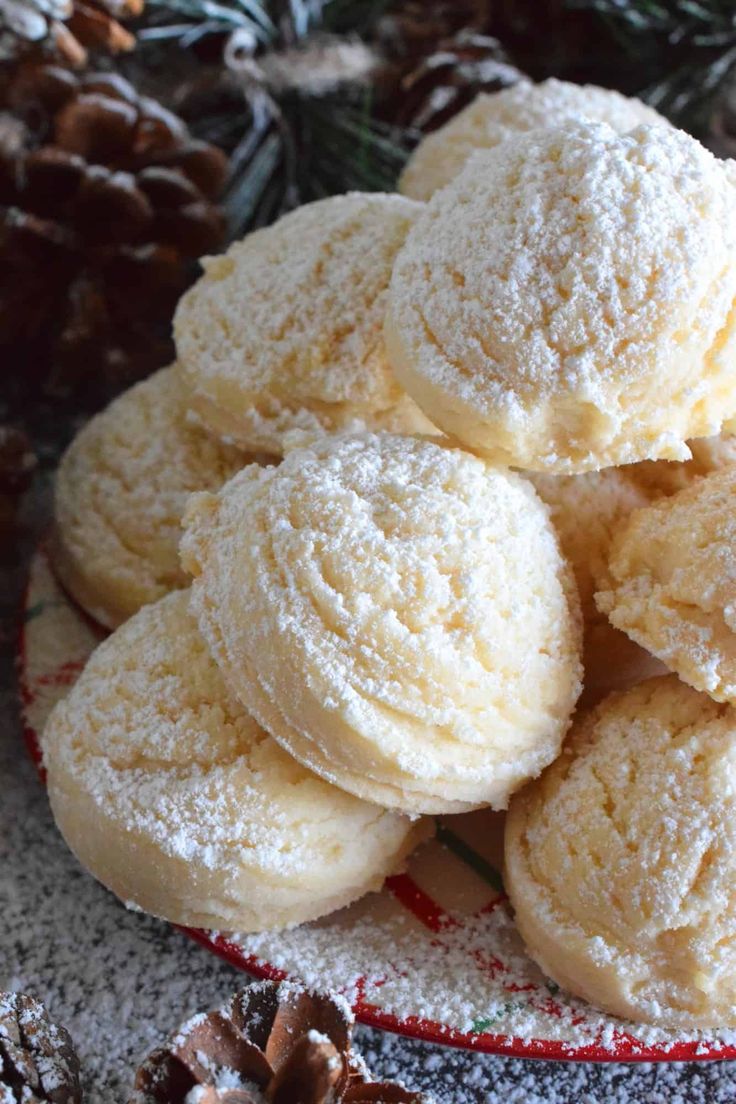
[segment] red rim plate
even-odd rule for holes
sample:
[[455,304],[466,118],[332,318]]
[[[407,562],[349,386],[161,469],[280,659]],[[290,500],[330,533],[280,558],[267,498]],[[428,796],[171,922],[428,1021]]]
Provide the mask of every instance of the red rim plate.
[[[399,1017],[364,998],[357,984],[358,998],[352,1004],[357,1021],[368,1026],[415,1039],[485,1053],[533,1059],[604,1062],[658,1062],[736,1059],[736,1044],[715,1039],[669,1040],[665,1043],[647,1044],[635,1037],[635,1026],[612,1020],[607,1045],[597,1040],[583,1046],[552,1038],[521,1038],[507,1033],[466,1032],[435,1020],[416,1015]],[[63,593],[50,572],[44,551],[35,558],[24,600],[18,641],[20,694],[23,705],[24,729],[28,750],[38,769],[41,779],[45,781],[39,735],[31,719],[40,684],[48,689],[50,697],[61,697],[77,676],[83,665],[83,657],[76,655],[70,659],[60,656],[52,671],[35,673],[29,648],[28,622],[39,618],[49,606],[48,598],[39,599],[34,590],[34,574],[42,577],[46,589],[53,587],[56,595],[50,603],[73,615],[79,625],[86,627],[90,651],[96,639],[102,639],[107,633],[84,613]],[[287,971],[245,951],[242,946],[225,935],[174,925],[191,939],[236,967],[260,978],[280,980],[287,976]],[[438,905],[408,874],[389,879],[385,888],[428,929],[441,933],[447,910]],[[504,894],[496,889],[492,902],[480,911],[487,911],[504,900]],[[471,851],[466,843],[455,837],[461,853]],[[476,855],[477,862],[490,868],[486,860]],[[447,838],[454,834],[447,829]]]

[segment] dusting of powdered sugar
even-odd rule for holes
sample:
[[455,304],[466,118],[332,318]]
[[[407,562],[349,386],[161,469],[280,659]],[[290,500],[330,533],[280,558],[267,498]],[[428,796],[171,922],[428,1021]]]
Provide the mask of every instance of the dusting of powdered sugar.
[[188,496],[192,491],[217,488],[254,457],[216,440],[188,419],[186,394],[175,367],[162,369],[124,393],[86,424],[62,457],[56,477],[54,551],[57,569],[71,592],[92,615],[113,628],[140,607],[187,583],[178,561],[181,516]]
[[415,1017],[464,1034],[501,1033],[529,1046],[533,1053],[537,1040],[558,1042],[569,1052],[592,1046],[613,1051],[624,1035],[635,1052],[660,1046],[664,1051],[686,1041],[709,1049],[736,1044],[736,1032],[673,1032],[651,1026],[626,1022],[596,1011],[585,1002],[565,993],[543,975],[526,954],[507,903],[500,900],[492,910],[467,918],[439,933],[419,926],[409,914],[396,914],[387,930],[376,923],[370,902],[365,902],[366,918],[353,917],[347,925],[339,915],[283,933],[229,937],[246,956],[300,977],[311,986],[325,985],[342,991],[351,1003],[361,1001],[403,1021]]
[[175,336],[181,368],[191,392],[191,403],[204,422],[219,434],[225,432],[246,446],[281,453],[284,434],[291,428],[343,429],[356,418],[368,426],[408,432],[432,430],[429,422],[397,384],[386,358],[381,330],[393,261],[422,205],[398,195],[350,193],[304,205],[273,224],[233,244],[224,256],[204,258],[204,275],[180,300],[175,317]]
[[[421,837],[422,829],[407,818],[358,800],[317,778],[289,757],[229,694],[189,612],[187,593],[176,591],[139,611],[98,647],[66,699],[56,707],[43,731],[43,753],[55,810],[62,831],[77,855],[104,883],[156,915],[197,926],[242,924],[246,928],[279,927],[316,916],[380,885]],[[144,874],[129,873],[131,865],[145,867]]]

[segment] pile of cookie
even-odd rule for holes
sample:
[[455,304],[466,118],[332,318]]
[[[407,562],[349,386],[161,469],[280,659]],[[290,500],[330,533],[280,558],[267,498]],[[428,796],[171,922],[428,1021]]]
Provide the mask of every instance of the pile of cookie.
[[283,927],[319,917],[379,886],[433,830],[430,815],[507,806],[506,883],[529,952],[556,981],[613,1013],[672,1026],[736,1025],[736,491],[736,444],[727,431],[736,418],[736,173],[637,100],[551,81],[483,96],[418,147],[399,184],[404,195],[346,195],[310,204],[204,262],[204,275],[180,302],[175,321],[178,362],[120,397],[82,430],[62,461],[56,489],[55,568],[71,595],[111,633],[50,719],[42,742],[52,805],[60,829],[82,863],[126,902],[178,923],[244,932]]

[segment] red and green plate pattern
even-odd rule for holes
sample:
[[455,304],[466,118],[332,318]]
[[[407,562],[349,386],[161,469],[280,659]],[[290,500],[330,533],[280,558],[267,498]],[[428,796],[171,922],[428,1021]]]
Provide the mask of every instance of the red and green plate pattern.
[[[499,872],[503,816],[483,811],[439,820],[435,839],[418,850],[405,873],[388,878],[382,890],[320,921],[278,933],[245,936],[185,929],[193,939],[249,973],[273,979],[297,975],[316,987],[341,989],[352,1003],[359,1022],[423,1040],[518,1057],[597,1061],[671,1061],[736,1058],[736,1033],[684,1037],[619,1021],[560,991],[525,954],[506,899]],[[56,582],[43,550],[32,563],[20,640],[21,688],[28,746],[42,773],[42,734],[46,716],[77,678],[89,654],[106,633],[76,607]]]

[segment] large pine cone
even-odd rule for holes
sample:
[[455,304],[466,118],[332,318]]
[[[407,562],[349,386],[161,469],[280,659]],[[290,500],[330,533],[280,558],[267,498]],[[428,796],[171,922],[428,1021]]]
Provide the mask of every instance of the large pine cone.
[[221,246],[225,221],[215,201],[223,186],[227,165],[225,155],[213,146],[193,140],[182,121],[155,101],[139,96],[129,82],[114,73],[90,73],[80,76],[56,65],[18,66],[0,94],[0,334],[0,345],[12,394],[30,393],[73,394],[91,409],[118,390],[172,359],[170,323],[175,302],[195,276],[194,258]]

